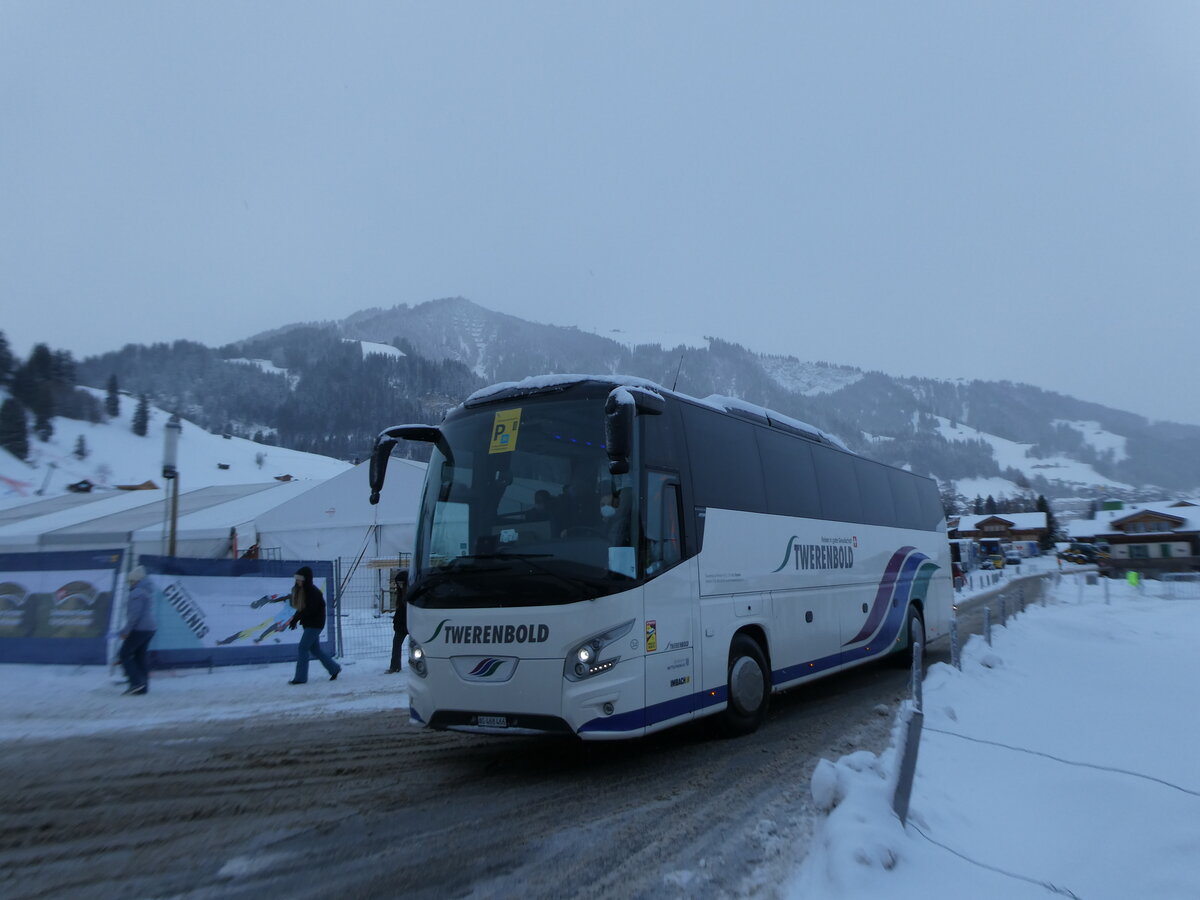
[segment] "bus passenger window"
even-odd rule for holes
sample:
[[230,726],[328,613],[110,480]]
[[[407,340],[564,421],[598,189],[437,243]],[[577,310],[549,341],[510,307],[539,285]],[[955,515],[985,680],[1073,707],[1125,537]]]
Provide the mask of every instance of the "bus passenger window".
[[667,479],[674,477],[651,471],[648,475],[646,539],[646,575],[653,575],[678,563],[682,557],[679,503],[679,485]]

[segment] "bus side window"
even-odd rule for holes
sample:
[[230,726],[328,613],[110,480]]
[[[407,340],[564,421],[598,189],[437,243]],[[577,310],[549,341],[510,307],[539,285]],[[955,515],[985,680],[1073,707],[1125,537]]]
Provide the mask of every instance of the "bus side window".
[[682,547],[680,527],[680,497],[679,486],[672,475],[649,471],[647,484],[646,563],[646,575],[653,575],[678,563],[682,557]]

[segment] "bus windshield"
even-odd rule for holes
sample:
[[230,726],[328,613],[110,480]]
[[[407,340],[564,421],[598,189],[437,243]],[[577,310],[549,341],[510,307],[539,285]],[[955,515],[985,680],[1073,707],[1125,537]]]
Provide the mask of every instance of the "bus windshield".
[[409,603],[426,608],[468,608],[552,605],[588,600],[628,589],[637,583],[637,514],[636,445],[629,475],[611,475],[604,445],[604,398],[558,398],[533,397],[457,410],[441,426],[444,441],[433,451],[418,521]]

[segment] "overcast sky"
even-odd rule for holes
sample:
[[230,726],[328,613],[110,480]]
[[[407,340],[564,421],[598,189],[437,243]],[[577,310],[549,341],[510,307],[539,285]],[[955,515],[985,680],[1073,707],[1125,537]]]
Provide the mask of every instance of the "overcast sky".
[[188,338],[216,346],[287,322],[341,318],[359,309],[457,296],[533,321],[725,338],[757,350],[910,375],[1018,380],[1151,416],[1200,423],[1200,52],[1200,5],[1189,2],[567,3],[64,3],[0,0],[0,327],[19,354],[40,340],[81,357],[132,343]]

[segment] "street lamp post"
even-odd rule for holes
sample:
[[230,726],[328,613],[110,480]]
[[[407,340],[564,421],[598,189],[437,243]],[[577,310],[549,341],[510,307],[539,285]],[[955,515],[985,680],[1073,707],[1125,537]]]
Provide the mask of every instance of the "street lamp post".
[[170,497],[170,524],[169,529],[168,556],[174,557],[176,551],[179,482],[177,466],[177,458],[178,444],[182,429],[181,422],[178,415],[172,415],[164,427],[163,478],[167,480]]

